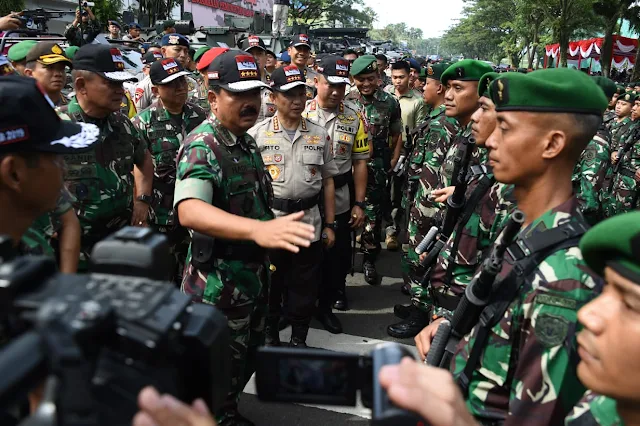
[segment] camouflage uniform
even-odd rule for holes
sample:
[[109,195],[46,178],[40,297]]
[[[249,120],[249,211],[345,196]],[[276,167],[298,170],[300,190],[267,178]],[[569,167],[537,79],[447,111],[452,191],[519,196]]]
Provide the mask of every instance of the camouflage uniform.
[[[137,111],[141,111],[149,107],[154,100],[154,96],[152,90],[153,85],[149,76],[148,76],[137,84],[135,89],[133,101]],[[200,106],[203,102],[201,98],[201,91],[205,90],[201,88],[200,84],[204,84],[204,80],[199,83],[190,76],[185,76],[187,81],[188,89],[187,102],[189,102]],[[209,110],[208,104],[205,110]]]
[[79,28],[70,24],[66,26],[64,34],[71,46],[81,46],[85,44],[91,43],[100,32],[100,24],[98,20],[89,20],[86,24],[81,22]]
[[[182,290],[191,296],[193,301],[214,304],[227,317],[230,334],[230,346],[232,353],[232,382],[225,404],[217,415],[218,423],[237,411],[238,398],[255,369],[256,348],[264,344],[264,323],[267,307],[268,279],[268,264],[265,252],[252,242],[228,241],[215,239],[214,245],[224,253],[215,251],[204,266],[196,266],[192,257],[193,241],[189,249]],[[270,180],[255,142],[247,133],[238,139],[221,125],[212,114],[189,135],[179,153],[178,158],[174,202],[174,206],[187,199],[199,199],[233,214],[260,220],[271,220],[274,216],[270,208],[272,193]],[[237,260],[250,251],[254,252],[250,259]],[[234,256],[226,255],[233,251]]]
[[[208,87],[206,82],[203,76],[197,70],[191,73],[193,78],[197,85],[197,100],[196,105],[203,109],[205,111],[210,111],[210,106],[208,98]],[[191,102],[194,102],[193,94],[190,94]],[[189,88],[190,92],[191,90],[190,86]]]
[[[469,378],[467,409],[480,421],[520,426],[561,424],[571,408],[581,397],[586,390],[576,377],[577,356],[573,353],[576,343],[576,333],[578,328],[577,311],[594,297],[600,290],[600,282],[595,280],[586,266],[578,247],[558,250],[545,258],[525,280],[506,312],[490,331],[478,362]],[[546,212],[520,233],[519,238],[542,234],[568,221],[580,226],[583,222],[577,200],[571,198],[562,204]],[[458,345],[450,368],[458,380],[465,368],[479,330],[477,325]],[[499,280],[505,277],[512,269],[510,252],[507,252]]]
[[136,116],[132,121],[139,133],[141,139],[148,147],[152,157],[154,166],[153,200],[150,211],[150,225],[157,231],[166,235],[170,243],[170,250],[175,260],[175,266],[174,275],[168,278],[180,283],[190,240],[187,230],[180,226],[174,215],[173,204],[173,195],[176,177],[176,158],[178,150],[189,133],[207,118],[207,112],[195,104],[186,103],[179,122],[172,118],[171,114],[164,108],[161,100],[157,99],[151,106]]
[[604,185],[610,162],[610,132],[602,125],[598,132],[590,142],[582,153],[579,160],[574,169],[572,177],[574,192],[580,203],[582,212],[588,222],[592,227],[602,219],[601,204],[599,197]]
[[304,72],[304,76],[307,85],[306,89],[307,99],[314,99],[316,90],[315,87],[315,83],[314,78],[318,77],[318,73],[314,69],[309,67],[305,67]]
[[93,145],[92,150],[86,153],[64,156],[68,168],[65,178],[65,185],[75,199],[72,203],[80,222],[82,231],[80,259],[78,270],[83,271],[87,269],[89,256],[93,245],[110,234],[129,224],[131,217],[134,192],[133,165],[143,166],[147,145],[141,140],[137,131],[128,118],[119,112],[113,112],[105,119],[98,120],[87,116],[74,98],[67,106],[58,109],[60,115],[64,119],[95,124],[100,128],[99,142]]
[[614,120],[610,126],[610,130],[612,139],[611,140],[612,148],[617,146],[621,144],[624,140],[623,136],[626,133],[633,122],[631,120],[629,116],[620,121]]
[[56,253],[54,248],[51,243],[51,239],[55,233],[60,231],[61,227],[60,218],[66,213],[73,208],[72,204],[72,197],[67,190],[63,188],[56,204],[56,208],[52,211],[43,215],[36,219],[22,237],[23,254],[44,255],[52,257],[56,257]]
[[[611,217],[615,215],[627,212],[637,208],[639,204],[640,189],[634,177],[637,170],[640,169],[640,140],[636,140],[631,148],[627,151],[623,157],[618,159],[620,165],[617,173],[611,175],[611,182],[609,188],[603,188],[601,199],[605,217]],[[616,151],[620,151],[626,143],[623,139],[619,145],[613,149]],[[627,133],[627,137],[634,137],[633,133]]]
[[429,197],[432,191],[436,189],[440,180],[439,175],[441,165],[453,142],[454,137],[459,131],[458,121],[445,115],[445,106],[441,105],[430,112],[428,125],[422,134],[418,137],[410,157],[410,164],[408,170],[408,177],[411,187],[415,185],[410,182],[416,180],[414,193],[407,194],[407,200],[409,211],[408,233],[409,237],[409,250],[407,256],[407,269],[417,266],[419,258],[414,249],[424,237],[429,228],[423,225],[433,214]]
[[[433,315],[439,317],[452,314],[455,305],[470,282],[488,249],[499,235],[515,205],[515,200],[513,196],[513,186],[496,182],[491,173],[485,175],[492,180],[493,184],[475,206],[468,221],[463,224],[459,220],[453,232],[443,248],[433,268],[429,278],[429,290],[419,286],[412,288],[412,303],[424,311],[428,310],[429,304],[433,304]],[[477,187],[482,175],[471,177],[466,193],[467,201]],[[459,237],[457,249],[454,257],[452,257],[454,242]]]
[[355,101],[363,110],[370,126],[373,146],[373,155],[368,164],[368,176],[366,198],[367,207],[365,211],[366,217],[363,232],[361,238],[362,249],[365,254],[365,261],[374,262],[380,250],[380,236],[382,217],[382,208],[389,195],[386,189],[387,172],[390,168],[391,155],[389,142],[390,138],[402,132],[402,123],[399,104],[392,96],[378,89],[369,99],[362,96],[355,86],[344,99]]
[[588,390],[580,401],[576,404],[571,412],[565,419],[564,426],[623,426],[623,422],[617,412],[616,408],[617,404],[615,400],[606,396],[600,395]]
[[616,116],[615,111],[615,109],[610,109],[606,111],[605,112],[603,116],[603,123],[607,130],[611,130],[610,128],[611,126],[615,121]]

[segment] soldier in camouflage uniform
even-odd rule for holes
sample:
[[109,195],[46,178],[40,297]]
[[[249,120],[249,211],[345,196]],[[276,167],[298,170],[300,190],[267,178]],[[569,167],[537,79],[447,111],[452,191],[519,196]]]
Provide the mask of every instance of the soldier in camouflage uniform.
[[[600,195],[605,183],[610,163],[610,153],[611,135],[603,121],[603,122],[591,142],[587,145],[573,171],[572,180],[575,194],[581,205],[581,210],[588,223],[592,226],[599,222],[603,216]],[[616,86],[613,81],[605,77],[598,76],[593,78],[596,83],[603,91],[608,99],[615,98]]]
[[253,57],[239,50],[229,50],[213,59],[207,71],[210,87],[211,115],[189,135],[179,153],[178,159],[174,203],[181,225],[193,230],[193,237],[188,256],[182,288],[194,301],[214,304],[227,317],[231,340],[232,364],[232,380],[226,402],[216,416],[220,426],[236,425],[249,426],[254,424],[238,413],[238,397],[255,370],[256,348],[264,343],[264,324],[267,307],[269,265],[265,248],[278,248],[296,252],[302,247],[308,247],[314,236],[314,227],[299,222],[303,216],[301,212],[275,219],[271,210],[272,190],[269,177],[254,139],[245,132],[256,122],[260,104],[260,89],[266,86],[260,80],[260,71]]
[[[399,155],[396,145],[401,143],[402,125],[399,103],[390,95],[378,88],[378,77],[376,56],[364,55],[355,60],[351,68],[351,74],[354,78],[355,85],[345,99],[354,101],[363,108],[366,118],[370,125],[373,148],[373,153],[368,165],[369,171],[366,199],[367,204],[366,213],[365,227],[361,237],[361,247],[364,254],[363,268],[366,282],[373,285],[378,283],[378,278],[374,263],[380,250],[380,237],[382,222],[382,207],[389,202],[389,194],[386,189],[387,175],[397,163]],[[396,152],[397,156],[392,156],[392,152]]]
[[[570,409],[586,391],[576,378],[577,358],[573,352],[576,343],[577,311],[600,291],[599,283],[587,268],[577,244],[587,228],[572,190],[570,175],[579,155],[597,131],[608,102],[602,91],[587,75],[576,70],[558,68],[535,71],[529,74],[511,73],[503,74],[491,83],[490,94],[498,113],[496,129],[487,141],[494,175],[499,182],[515,185],[514,192],[518,206],[525,213],[525,222],[517,237],[518,243],[512,244],[506,254],[496,281],[501,287],[490,297],[481,323],[465,336],[455,350],[451,371],[461,387],[469,411],[480,422],[521,425],[561,424]],[[431,338],[442,320],[436,320],[425,331],[427,338],[422,341],[419,350],[422,357],[429,350]],[[563,140],[562,146],[553,148],[555,140]],[[520,155],[526,148],[528,156]]]
[[152,193],[153,173],[153,163],[145,142],[141,140],[139,134],[128,118],[119,111],[124,91],[121,82],[132,80],[131,75],[124,70],[124,63],[120,51],[107,45],[91,44],[82,47],[75,55],[73,76],[77,95],[68,105],[59,108],[61,116],[72,121],[98,124],[100,129],[100,142],[88,153],[64,157],[68,167],[65,185],[75,199],[73,203],[82,228],[81,252],[79,270],[87,270],[90,252],[95,243],[126,225],[142,226],[147,224],[149,207],[148,200]]
[[[0,234],[11,236],[20,254],[34,254],[54,256],[44,228],[48,226],[49,212],[55,211],[63,217],[74,216],[66,200],[61,198],[65,165],[62,156],[86,151],[97,141],[99,132],[97,126],[85,124],[81,125],[60,120],[45,93],[34,79],[15,75],[3,75],[0,81],[0,130],[0,198],[4,206],[0,211]],[[79,244],[79,226],[75,230],[75,260],[72,252],[63,251],[64,260],[61,264],[62,272],[74,272],[73,261],[77,262],[77,252]],[[59,237],[61,249],[71,249],[74,230],[67,226]]]
[[[426,265],[431,268],[428,283],[423,287],[418,280],[423,277],[416,277],[412,290],[412,303],[409,308],[398,304],[393,311],[406,319],[387,328],[389,335],[399,338],[415,337],[425,326],[425,317],[432,313],[432,318],[449,315],[453,312],[460,298],[473,277],[484,253],[496,238],[509,214],[514,201],[511,195],[512,187],[496,182],[489,164],[472,167],[467,175],[466,202],[452,233],[433,265]],[[485,149],[487,139],[494,130],[496,123],[495,107],[489,95],[489,84],[498,75],[492,72],[482,77],[478,87],[479,107],[471,117],[472,133],[478,147]],[[433,195],[438,195],[444,191],[436,190]],[[423,252],[421,261],[427,256]]]
[[189,133],[207,118],[207,112],[198,106],[187,101],[187,88],[186,77],[190,74],[174,59],[163,59],[153,63],[149,73],[156,99],[151,106],[136,116],[132,121],[151,153],[154,165],[154,173],[153,194],[150,200],[150,224],[157,231],[167,236],[175,263],[174,273],[169,279],[181,284],[184,266],[190,240],[187,230],[179,225],[173,210],[173,195],[176,177],[176,158],[178,150]]
[[375,54],[380,79],[380,83],[379,88],[384,89],[391,85],[392,85],[392,79],[387,75],[385,71],[388,66],[388,60],[385,54]]
[[315,91],[314,80],[317,74],[313,69],[307,66],[311,53],[311,42],[309,36],[305,34],[298,34],[292,39],[289,47],[288,48],[288,53],[291,59],[291,64],[295,65],[303,72],[307,86],[307,98],[312,100],[315,96]]
[[70,45],[79,46],[79,47],[92,42],[100,32],[100,24],[89,7],[84,5],[82,12],[80,8],[76,8],[74,21],[65,28],[64,36],[66,37]]
[[625,93],[624,86],[616,84],[616,92],[612,95],[610,103],[608,108],[605,112],[603,116],[603,124],[607,130],[610,130],[610,126],[614,121],[616,117],[615,108],[618,99],[621,94]]
[[[185,36],[178,34],[167,34],[161,38],[162,54],[165,58],[175,58],[185,68],[190,60],[189,53],[190,42]],[[137,110],[141,111],[147,108],[152,103],[153,99],[152,83],[148,77],[136,85],[134,93],[134,103]],[[208,108],[206,95],[207,91],[200,88],[200,84],[205,84],[203,79],[199,83],[190,76],[187,76],[188,92],[189,90],[188,100],[204,108]]]
[[611,182],[608,188],[603,188],[601,195],[602,205],[605,217],[611,217],[615,215],[631,211],[639,207],[640,186],[638,186],[640,181],[640,129],[636,123],[631,131],[626,136],[626,140],[621,141],[622,143],[613,148],[612,161],[617,167],[617,172],[612,172],[611,178]]
[[632,109],[634,105],[636,96],[631,93],[625,93],[619,97],[616,103],[615,114],[616,112],[616,118],[610,125],[610,129],[612,136],[612,153],[615,152],[615,148],[624,142],[625,136],[632,124],[631,115]]

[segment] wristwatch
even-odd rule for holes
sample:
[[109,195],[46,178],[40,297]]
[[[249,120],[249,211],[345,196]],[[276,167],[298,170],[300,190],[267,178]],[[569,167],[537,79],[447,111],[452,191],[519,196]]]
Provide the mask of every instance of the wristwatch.
[[141,195],[137,197],[137,201],[140,201],[150,205],[153,199],[154,198],[150,195]]
[[327,228],[331,229],[335,231],[337,229],[338,225],[336,221],[329,223],[324,223],[324,227]]
[[364,210],[366,207],[366,203],[363,201],[355,201],[354,205],[359,207]]

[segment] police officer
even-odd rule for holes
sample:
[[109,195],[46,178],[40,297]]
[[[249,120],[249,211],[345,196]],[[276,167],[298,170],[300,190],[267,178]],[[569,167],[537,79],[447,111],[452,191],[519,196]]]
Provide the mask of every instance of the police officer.
[[81,125],[60,120],[43,91],[38,86],[34,79],[17,76],[3,76],[0,80],[0,120],[0,189],[1,208],[0,213],[0,234],[9,235],[18,249],[24,253],[28,251],[25,246],[20,244],[27,230],[38,217],[49,212],[55,208],[64,184],[63,175],[65,166],[63,156],[86,152],[98,138],[98,129],[92,124]]
[[[162,54],[165,58],[175,58],[185,69],[190,60],[189,53],[189,41],[185,36],[178,34],[167,34],[161,38]],[[137,84],[135,89],[134,102],[136,108],[139,112],[147,108],[153,100],[152,82],[147,78]],[[192,102],[202,107],[208,107],[208,105],[203,105],[205,98],[203,98],[204,92],[200,90],[199,83],[191,77],[186,76],[189,93],[188,99]]]
[[321,59],[315,83],[317,94],[316,98],[308,102],[303,116],[313,122],[324,127],[332,138],[335,162],[340,174],[334,177],[335,196],[336,200],[335,219],[337,225],[335,246],[326,251],[322,268],[323,280],[319,293],[318,318],[327,330],[333,333],[342,333],[342,326],[339,320],[331,311],[332,305],[338,310],[348,310],[345,290],[346,276],[351,266],[351,233],[364,223],[365,198],[367,177],[367,161],[370,157],[368,135],[366,125],[360,111],[354,104],[343,101],[346,87],[349,82],[349,61],[334,55],[327,55]]
[[311,42],[309,36],[305,34],[297,34],[292,40],[288,49],[288,54],[290,57],[291,64],[297,66],[302,73],[307,85],[307,89],[306,95],[308,99],[312,99],[315,95],[314,88],[314,79],[317,74],[313,69],[307,66],[311,53]]
[[[305,211],[304,221],[314,226],[315,233],[312,244],[295,255],[281,250],[272,252],[270,256],[275,268],[269,293],[269,316],[267,320],[267,344],[280,345],[278,323],[281,312],[281,300],[283,296],[286,301],[286,315],[292,325],[291,347],[305,347],[309,324],[313,315],[321,277],[322,251],[323,242],[328,249],[335,243],[335,194],[333,177],[339,174],[332,152],[331,140],[326,130],[302,117],[306,99],[306,86],[303,73],[295,64],[274,70],[270,83],[277,112],[274,116],[260,123],[249,131],[256,141],[273,182],[274,194],[273,210],[277,217],[290,213]],[[324,225],[318,205],[322,197],[324,202]]]
[[116,39],[116,40],[120,38],[120,34],[121,28],[120,24],[115,20],[108,20],[108,27],[107,25],[108,33],[108,38],[112,39]]
[[[77,53],[73,62],[74,69],[72,73],[77,96],[69,104],[58,108],[62,115],[71,120],[81,123],[96,123],[99,127],[101,142],[90,152],[80,155],[70,155],[65,158],[68,168],[66,179],[67,190],[76,198],[73,204],[81,223],[83,235],[79,270],[85,270],[90,252],[94,244],[127,224],[138,226],[146,225],[153,180],[153,165],[150,153],[128,118],[119,111],[124,92],[122,82],[134,79],[124,69],[124,61],[119,50],[108,45],[90,44],[82,47]],[[134,195],[134,180],[136,191]]]
[[268,266],[266,248],[277,248],[297,252],[308,247],[314,236],[313,227],[299,222],[304,213],[299,213],[274,219],[270,207],[272,192],[269,178],[255,141],[246,132],[256,121],[260,104],[260,91],[265,85],[260,79],[260,71],[254,57],[236,49],[224,52],[213,59],[207,71],[210,89],[211,115],[188,136],[178,156],[174,203],[181,225],[194,231],[182,285],[184,291],[195,300],[214,304],[227,316],[231,340],[232,364],[232,382],[226,402],[216,416],[221,425],[254,425],[238,413],[238,398],[255,369],[255,351],[264,341],[264,319],[267,310]]
[[400,155],[402,127],[402,121],[398,101],[378,87],[378,75],[376,57],[371,55],[364,55],[355,60],[351,67],[351,71],[355,84],[345,99],[354,101],[364,109],[366,118],[371,127],[373,153],[368,165],[368,174],[366,200],[367,205],[366,210],[365,228],[361,236],[361,247],[364,254],[363,268],[366,282],[373,285],[378,284],[378,276],[375,267],[375,261],[380,250],[380,235],[382,223],[382,210],[384,205],[389,203],[389,194],[386,189],[387,181],[387,173],[391,171],[396,164]]
[[37,80],[47,93],[49,97],[56,106],[68,104],[68,101],[62,93],[62,91],[66,83],[66,68],[72,68],[72,64],[71,59],[67,58],[62,48],[56,42],[45,42],[43,41],[31,48],[26,58],[26,62],[25,75],[33,78]]
[[151,203],[150,216],[150,224],[157,231],[167,236],[175,262],[174,274],[170,278],[180,284],[190,239],[187,231],[179,225],[173,211],[173,197],[176,175],[176,158],[178,150],[189,133],[207,118],[207,112],[198,106],[187,101],[187,87],[186,76],[190,75],[174,58],[164,58],[151,65],[149,75],[153,85],[152,89],[156,98],[150,107],[138,114],[132,121],[151,153],[154,165],[153,195],[147,200]]

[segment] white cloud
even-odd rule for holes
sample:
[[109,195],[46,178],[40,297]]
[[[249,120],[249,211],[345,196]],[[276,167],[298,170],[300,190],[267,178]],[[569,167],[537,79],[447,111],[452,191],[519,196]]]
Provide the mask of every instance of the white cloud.
[[445,1],[433,0],[364,0],[365,5],[370,7],[378,14],[378,21],[374,23],[374,28],[384,28],[386,25],[405,22],[408,27],[422,28],[425,38],[439,37],[460,18],[464,4],[464,0],[445,0]]

